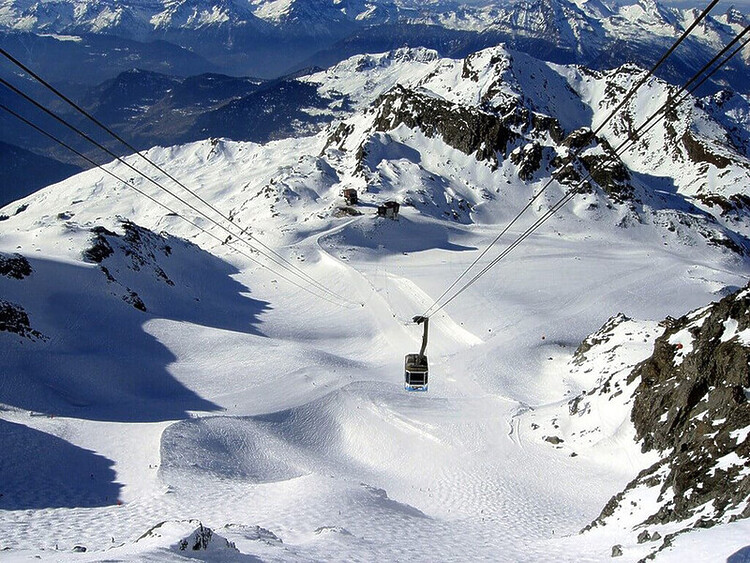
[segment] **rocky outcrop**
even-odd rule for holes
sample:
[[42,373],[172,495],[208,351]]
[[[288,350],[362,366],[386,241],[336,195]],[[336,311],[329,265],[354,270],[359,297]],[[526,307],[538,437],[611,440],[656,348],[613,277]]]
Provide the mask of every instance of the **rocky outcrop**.
[[524,146],[516,148],[510,155],[511,161],[518,166],[518,177],[525,181],[531,180],[535,172],[539,170],[541,166],[543,151],[542,147],[537,143],[529,143]]
[[189,549],[194,551],[205,550],[207,549],[213,537],[213,532],[211,528],[205,527],[200,523],[198,528],[187,538],[181,539],[178,545],[180,551],[184,551]]
[[84,260],[99,264],[114,253],[112,247],[109,243],[107,237],[117,237],[118,235],[100,226],[90,229],[94,235],[91,240],[91,246],[84,250],[83,255]]
[[703,162],[715,165],[717,168],[722,169],[732,164],[732,160],[719,154],[704,143],[700,141],[689,130],[682,136],[682,143],[689,158],[696,162]]
[[45,340],[44,335],[31,327],[29,318],[24,308],[19,305],[0,299],[0,332],[10,332],[32,340],[39,339]]
[[700,194],[695,197],[704,204],[710,207],[716,206],[720,208],[720,215],[725,216],[732,214],[737,215],[750,212],[750,196],[739,193],[728,197],[724,197],[714,194]]
[[[211,560],[235,560],[241,556],[234,543],[228,540],[197,520],[185,520],[181,521],[164,521],[152,527],[137,539],[135,543],[150,543],[163,549],[166,543],[171,543],[170,549],[184,556],[184,552],[201,552],[203,555],[194,554],[199,558],[207,557]],[[183,535],[187,532],[187,536]]]
[[8,255],[0,252],[0,275],[19,280],[31,275],[32,269],[27,259],[23,256],[19,254]]
[[[147,269],[152,271],[157,279],[169,286],[174,286],[174,283],[159,264],[159,260],[170,256],[172,248],[167,238],[156,234],[130,221],[122,221],[123,235],[118,234],[100,226],[92,228],[91,244],[83,253],[83,257],[87,261],[99,264],[99,268],[110,283],[122,286],[121,298],[138,310],[146,312],[147,308],[140,296],[125,283],[118,279],[117,271],[122,268],[137,272]],[[115,265],[108,262],[114,261]]]
[[660,460],[641,472],[623,491],[611,499],[592,526],[604,525],[623,512],[632,513],[645,497],[653,497],[656,503],[640,506],[637,527],[660,526],[665,536],[663,546],[669,545],[675,534],[691,528],[706,527],[750,516],[750,285],[716,303],[675,320],[665,321],[665,333],[656,340],[652,356],[635,367],[628,379],[628,384],[637,383],[633,396],[632,419],[642,451],[659,453]]
[[[633,199],[634,189],[630,182],[631,178],[627,169],[609,143],[604,139],[595,136],[589,128],[582,128],[572,132],[562,141],[561,145],[568,148],[570,152],[568,157],[554,159],[552,164],[560,169],[564,167],[559,174],[559,181],[564,184],[572,186],[580,185],[582,191],[589,191],[591,187],[586,177],[594,181],[607,195],[614,203],[625,203]],[[570,162],[576,158],[582,165],[582,172],[577,171]]]
[[462,106],[397,85],[375,102],[376,112],[374,127],[376,131],[386,132],[395,128],[400,124],[419,129],[429,137],[441,137],[446,144],[466,154],[474,155],[479,161],[489,161],[496,167],[498,163],[498,153],[506,156],[509,144],[520,138],[503,119],[493,114],[483,112],[475,108]]

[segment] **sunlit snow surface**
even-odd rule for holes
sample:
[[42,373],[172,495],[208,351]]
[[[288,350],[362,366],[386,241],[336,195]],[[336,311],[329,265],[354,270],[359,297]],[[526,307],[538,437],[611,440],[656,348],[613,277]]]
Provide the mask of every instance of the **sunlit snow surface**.
[[[148,152],[257,237],[352,303],[339,306],[309,295],[121,185],[98,170],[86,172],[3,209],[0,251],[26,255],[34,273],[23,281],[0,278],[3,299],[23,304],[33,326],[48,338],[34,342],[1,332],[3,441],[15,455],[2,457],[0,474],[12,478],[13,502],[0,500],[0,544],[3,560],[183,560],[187,555],[175,547],[201,523],[237,546],[189,554],[213,561],[370,561],[377,560],[598,561],[609,559],[613,544],[623,543],[626,561],[649,554],[624,525],[578,534],[649,461],[633,441],[626,409],[592,405],[603,418],[596,430],[574,420],[559,431],[573,437],[557,448],[530,427],[608,374],[622,372],[647,356],[662,317],[678,316],[718,298],[725,288],[745,285],[750,269],[735,255],[699,241],[687,243],[650,224],[619,228],[617,211],[592,211],[586,196],[569,207],[430,321],[430,392],[406,393],[402,386],[403,356],[418,349],[422,331],[408,320],[425,311],[533,194],[504,165],[496,170],[419,133],[403,129],[372,138],[366,164],[381,175],[380,191],[361,193],[360,217],[336,217],[343,185],[357,185],[345,155],[325,150],[326,135],[259,145],[218,140]],[[188,242],[166,237],[172,253],[155,258],[175,285],[167,286],[147,268],[132,272],[126,254],[104,262],[118,283],[81,258],[96,225],[122,234],[121,217]],[[722,560],[746,546],[750,526],[739,522],[682,536],[658,560],[679,562],[706,551]],[[618,311],[635,318],[583,366],[570,363],[577,345]],[[403,206],[398,222],[374,218],[375,204],[422,189],[432,175],[425,205]],[[442,218],[447,197],[463,198],[474,206],[463,222]],[[540,204],[500,242],[499,250],[547,209]],[[121,299],[126,288],[139,293],[148,310],[145,314]],[[203,227],[211,225],[191,211],[169,202]],[[109,168],[128,180],[135,175],[120,163]],[[134,185],[158,197],[155,187],[135,178]],[[727,325],[725,336],[745,338]],[[169,521],[138,542],[145,531]]]

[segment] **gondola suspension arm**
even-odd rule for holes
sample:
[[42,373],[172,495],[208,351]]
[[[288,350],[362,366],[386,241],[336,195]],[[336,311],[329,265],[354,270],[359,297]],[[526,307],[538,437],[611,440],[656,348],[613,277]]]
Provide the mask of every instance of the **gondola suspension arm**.
[[423,331],[422,343],[421,347],[420,354],[424,357],[428,341],[428,331],[429,317],[425,316],[415,316],[412,321],[418,324],[424,324]]

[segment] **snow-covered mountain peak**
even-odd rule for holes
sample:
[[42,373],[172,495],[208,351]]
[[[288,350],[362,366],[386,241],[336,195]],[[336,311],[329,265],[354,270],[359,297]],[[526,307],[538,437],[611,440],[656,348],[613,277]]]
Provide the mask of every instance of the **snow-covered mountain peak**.
[[677,13],[672,9],[666,7],[655,0],[638,0],[637,3],[627,6],[623,6],[620,10],[620,14],[633,23],[639,24],[644,26],[652,32],[662,34],[678,32],[677,23]]
[[615,13],[611,6],[601,0],[574,0],[576,6],[583,11],[597,18],[604,18],[612,16]]
[[302,78],[303,82],[319,85],[319,92],[325,96],[344,94],[357,108],[363,108],[369,105],[373,100],[398,83],[412,82],[431,70],[439,62],[440,58],[436,51],[423,48],[400,48],[385,53],[375,54],[356,55],[337,64],[328,69]]
[[733,6],[731,6],[725,13],[723,17],[724,21],[728,24],[745,25],[748,19],[747,16]]
[[191,0],[167,0],[164,4],[164,10],[151,17],[150,22],[156,29],[179,28],[185,27],[193,29],[209,26],[225,24],[231,22],[237,24],[254,18],[252,14],[246,7],[231,0],[218,0],[218,2],[202,2]]
[[232,0],[152,0],[121,2],[110,0],[87,1],[83,0],[68,1],[64,0],[42,1],[23,3],[7,0],[0,11],[0,24],[13,29],[59,33],[97,33],[122,35],[126,37],[143,38],[153,31],[163,31],[173,29],[197,29],[221,26],[250,26],[257,30],[266,30],[270,27],[255,16],[245,3]]

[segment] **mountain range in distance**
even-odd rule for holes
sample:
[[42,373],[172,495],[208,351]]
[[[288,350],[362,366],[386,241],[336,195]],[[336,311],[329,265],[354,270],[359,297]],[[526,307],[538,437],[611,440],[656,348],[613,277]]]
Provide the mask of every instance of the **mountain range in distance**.
[[[546,61],[604,69],[630,62],[649,67],[697,16],[700,10],[673,8],[648,0],[625,6],[594,0],[548,0],[464,3],[445,0],[424,3],[407,0],[252,0],[248,2],[225,0],[142,1],[4,0],[0,5],[0,45],[55,81],[94,85],[132,68],[183,76],[214,72],[238,76],[276,77],[310,66],[326,67],[356,54],[382,52],[405,46],[421,46],[437,50],[441,56],[460,58],[481,49],[502,43]],[[679,79],[696,63],[708,61],[715,51],[749,23],[746,15],[732,7],[709,16],[694,32],[663,71],[662,78]],[[739,62],[716,77],[740,91],[748,84]]]

